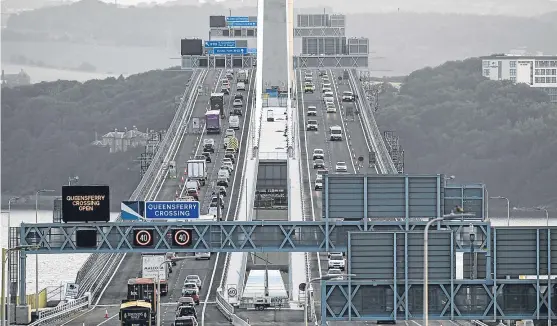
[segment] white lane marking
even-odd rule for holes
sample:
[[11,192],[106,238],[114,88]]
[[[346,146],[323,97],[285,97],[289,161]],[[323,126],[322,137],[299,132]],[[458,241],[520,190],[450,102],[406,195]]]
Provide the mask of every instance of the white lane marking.
[[[345,123],[343,117],[342,113],[339,113],[342,126],[344,130],[344,139],[349,153],[349,157],[354,173],[358,173],[357,172],[354,162],[353,156],[348,139],[350,134],[349,133],[349,129],[347,128]],[[335,79],[335,75],[332,70],[329,70],[335,95],[334,97],[334,101],[336,101],[337,106],[340,112],[340,103],[338,99],[339,95],[337,85]]]
[[[301,74],[303,73],[299,69],[298,73],[299,79],[299,83],[301,94],[300,99],[301,97],[301,104],[303,121],[304,135],[304,142],[307,158],[306,162],[308,178],[309,182],[308,183],[308,191],[310,199],[311,207],[312,220],[314,221],[316,220],[314,203],[313,196],[313,191],[311,173],[309,160],[309,156],[313,154],[308,153],[308,146],[307,135],[308,133],[306,129],[306,111],[305,106],[303,86]],[[322,277],[321,259],[319,253],[316,253],[317,263],[318,267],[319,277]],[[319,131],[315,133],[319,135]],[[300,108],[300,106],[297,107]]]
[[[251,108],[247,108],[250,102],[252,84],[254,84],[255,73],[251,73],[249,78],[254,81],[249,83],[247,96],[246,97],[246,109],[243,115],[242,132],[240,138],[240,147],[244,139],[246,129],[249,129],[249,120],[248,122],[248,126],[246,126],[246,122],[248,114],[247,111],[250,110],[250,118],[252,113]],[[210,291],[213,285],[216,272],[217,268],[217,264],[220,257],[220,252],[217,252],[213,269],[211,276],[207,294],[205,300],[203,304],[201,316],[201,325],[204,326],[206,308],[209,301]],[[244,149],[244,159],[241,170],[240,168],[239,163],[234,170],[234,176],[231,187],[232,190],[229,195],[230,197],[228,204],[227,212],[225,218],[226,222],[229,219],[231,206],[230,203],[231,203],[238,171],[243,170],[246,163],[247,148],[240,148],[238,151],[239,154]],[[239,202],[242,197],[238,195],[237,198],[235,213],[237,213],[239,206]],[[238,194],[243,192],[239,189]],[[241,157],[238,157],[238,163]],[[248,144],[247,140],[245,144]],[[224,270],[223,275],[224,277]]]

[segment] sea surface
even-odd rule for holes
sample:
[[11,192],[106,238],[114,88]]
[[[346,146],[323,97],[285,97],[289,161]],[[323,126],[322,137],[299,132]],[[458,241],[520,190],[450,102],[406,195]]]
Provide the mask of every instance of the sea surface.
[[81,82],[93,79],[105,79],[109,77],[118,77],[118,75],[112,74],[66,70],[20,65],[6,64],[2,64],[2,68],[6,74],[15,74],[23,70],[31,77],[31,83],[50,82],[60,80],[75,80]]

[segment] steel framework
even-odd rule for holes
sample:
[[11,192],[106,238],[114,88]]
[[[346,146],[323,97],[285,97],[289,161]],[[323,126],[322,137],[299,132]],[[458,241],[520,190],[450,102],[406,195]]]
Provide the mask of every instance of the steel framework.
[[[231,39],[239,38],[244,39],[248,37],[257,37],[257,27],[231,27],[219,28],[211,27],[209,33],[211,38],[216,37],[225,37]],[[239,34],[235,31],[239,31],[240,36]]]
[[369,63],[369,59],[368,55],[305,55],[301,55],[297,56],[294,56],[294,69],[328,68],[331,69],[342,68],[359,68],[368,67]]
[[[311,252],[342,251],[348,253],[348,272],[357,274],[349,280],[321,282],[321,293],[323,322],[334,320],[342,321],[412,319],[421,319],[423,252],[420,245],[425,221],[412,221],[409,225],[399,221],[336,221],[300,222],[278,221],[253,221],[249,222],[195,222],[191,223],[153,222],[126,223],[120,222],[92,224],[22,224],[18,231],[20,239],[16,245],[39,244],[40,250],[19,253],[20,293],[25,293],[25,254],[65,253],[132,252],[148,253],[209,251],[214,252]],[[436,319],[555,319],[556,301],[554,297],[553,271],[557,266],[557,228],[493,228],[489,222],[463,220],[441,222],[431,231],[430,254],[430,315]],[[456,279],[456,252],[477,254],[482,257],[474,268],[485,271],[482,278]],[[98,242],[95,248],[78,248],[75,236],[76,230],[96,230]],[[170,238],[173,229],[191,229],[192,239],[190,246],[176,247]],[[150,246],[135,246],[131,235],[137,230],[151,230],[154,240]],[[374,263],[374,268],[365,269],[368,262]]]
[[181,65],[181,69],[185,70],[200,69],[231,69],[235,68],[250,69],[255,67],[257,63],[257,55],[202,55],[200,56],[182,56]]
[[294,29],[294,37],[300,37],[321,36],[345,36],[345,27],[298,27]]

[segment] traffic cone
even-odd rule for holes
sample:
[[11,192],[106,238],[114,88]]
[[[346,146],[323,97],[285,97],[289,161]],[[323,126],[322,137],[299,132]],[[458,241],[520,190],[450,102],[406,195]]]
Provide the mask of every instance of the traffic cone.
[[175,193],[175,198],[178,198],[179,196],[179,194],[177,190]]
[[107,319],[109,318],[108,312],[106,308],[105,310],[105,314],[104,318]]

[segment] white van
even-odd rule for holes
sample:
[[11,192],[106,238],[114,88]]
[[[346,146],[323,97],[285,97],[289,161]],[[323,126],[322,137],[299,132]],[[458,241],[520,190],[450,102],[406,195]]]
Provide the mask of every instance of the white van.
[[209,252],[196,252],[195,255],[195,260],[208,259],[212,258],[211,257],[211,253]]
[[330,129],[330,140],[333,141],[341,141],[342,139],[342,128],[339,126],[331,126]]
[[239,91],[244,91],[246,90],[246,86],[244,82],[238,82],[237,85],[236,90]]
[[240,128],[240,121],[239,116],[234,115],[230,115],[232,116],[229,116],[229,122],[228,120],[229,126],[229,128],[237,130]]
[[274,120],[274,111],[272,109],[268,109],[270,110],[267,110],[267,121],[269,122],[273,122]]
[[218,176],[216,176],[220,179],[228,179],[230,175],[229,171],[225,167],[225,169],[222,168],[218,170]]

